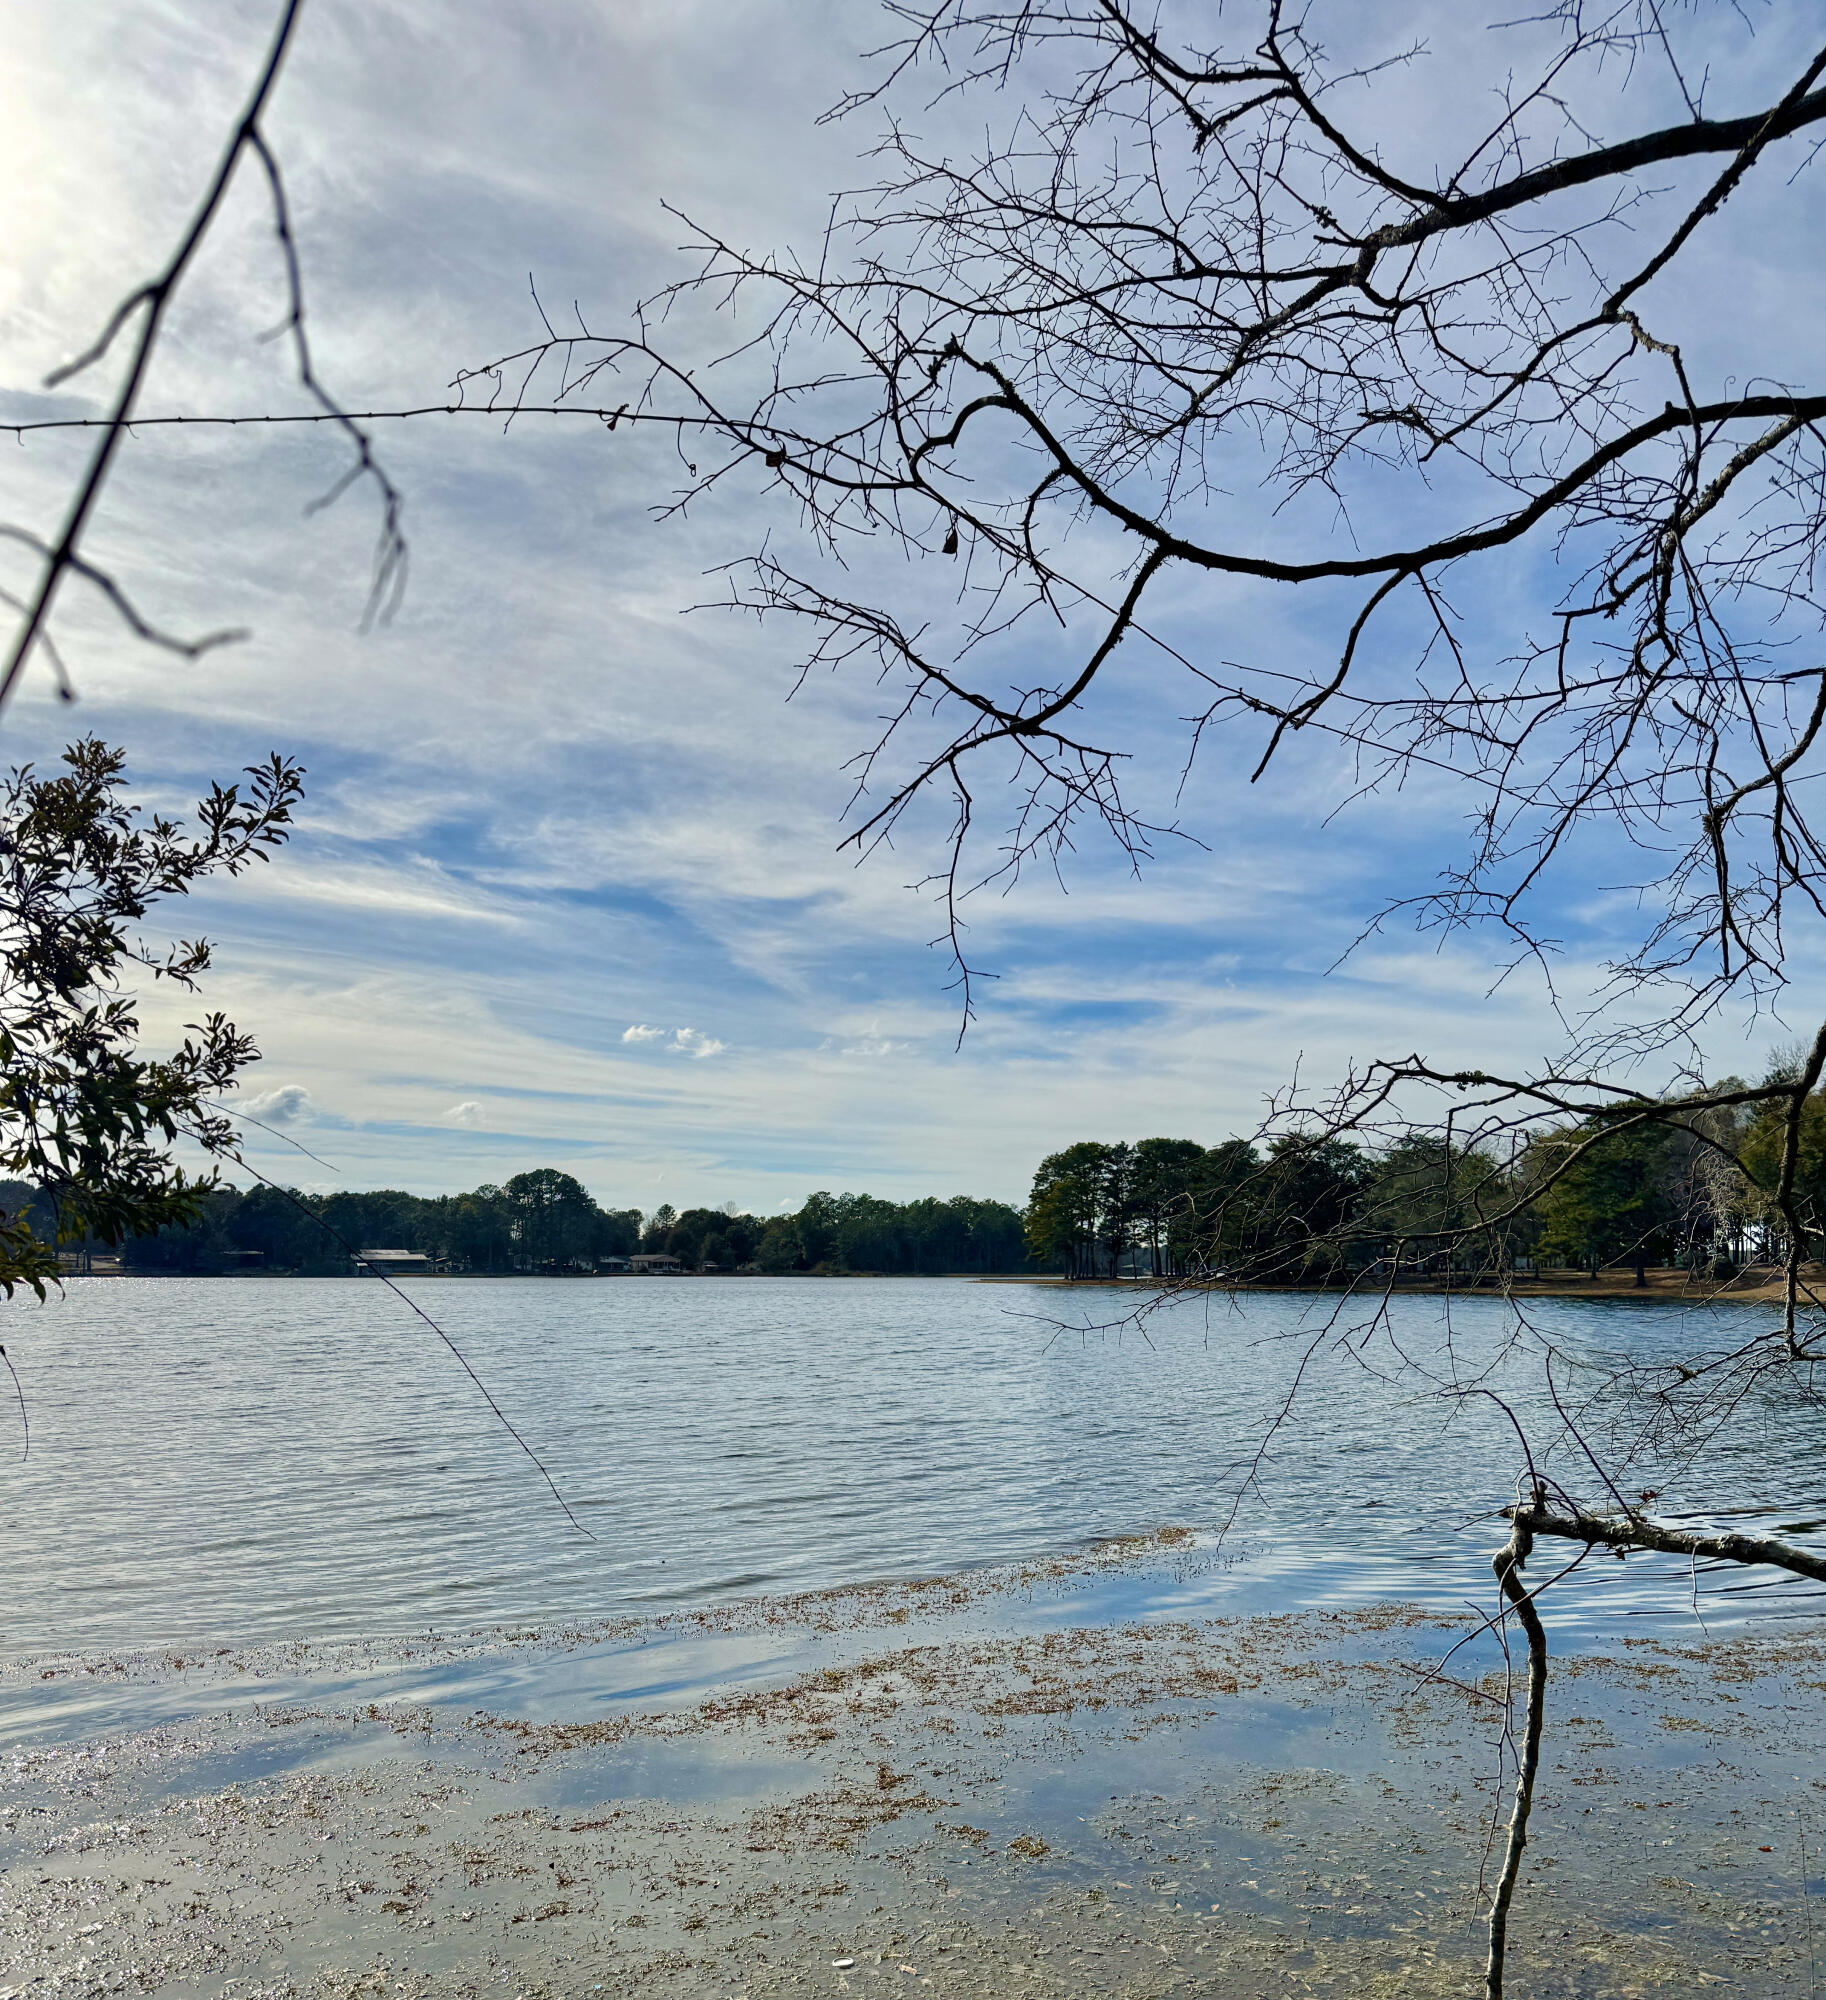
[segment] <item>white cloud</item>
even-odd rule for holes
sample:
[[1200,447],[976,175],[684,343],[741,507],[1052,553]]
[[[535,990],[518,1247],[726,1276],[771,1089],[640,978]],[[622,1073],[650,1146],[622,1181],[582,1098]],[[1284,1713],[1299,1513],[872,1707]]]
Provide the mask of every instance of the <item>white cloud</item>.
[[695,1059],[714,1057],[724,1052],[727,1045],[722,1041],[704,1034],[694,1028],[682,1027],[675,1031],[671,1045],[671,1052],[688,1055]]
[[870,1032],[850,1041],[827,1041],[825,1047],[844,1057],[879,1059],[910,1050],[914,1044]]
[[308,1119],[313,1109],[309,1091],[304,1085],[290,1084],[271,1089],[247,1100],[243,1108],[248,1116],[277,1126]]
[[696,1059],[713,1057],[724,1052],[728,1044],[691,1027],[680,1027],[670,1031],[646,1024],[634,1024],[625,1029],[620,1039],[625,1044],[662,1044],[668,1053],[686,1055]]
[[511,925],[519,920],[512,911],[484,903],[476,891],[450,883],[439,868],[422,862],[404,867],[391,862],[383,866],[341,868],[320,863],[307,872],[297,870],[269,872],[260,879],[262,892],[275,897],[335,904],[351,912],[363,910]]
[[480,1125],[484,1116],[482,1104],[473,1100],[466,1100],[453,1106],[443,1114],[444,1122],[458,1126],[472,1128]]

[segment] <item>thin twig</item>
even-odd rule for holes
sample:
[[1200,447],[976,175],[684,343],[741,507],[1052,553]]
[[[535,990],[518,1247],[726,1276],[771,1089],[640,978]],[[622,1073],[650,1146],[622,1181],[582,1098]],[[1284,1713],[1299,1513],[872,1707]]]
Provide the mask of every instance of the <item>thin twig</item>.
[[370,1271],[434,1332],[453,1355],[504,1430],[538,1471],[571,1526],[591,1541],[598,1539],[577,1518],[541,1457],[518,1430],[450,1334],[384,1271],[366,1264],[355,1247],[292,1190],[269,1178],[251,1165],[239,1151],[231,1148],[225,1153],[256,1180],[281,1195],[336,1242],[352,1260]]

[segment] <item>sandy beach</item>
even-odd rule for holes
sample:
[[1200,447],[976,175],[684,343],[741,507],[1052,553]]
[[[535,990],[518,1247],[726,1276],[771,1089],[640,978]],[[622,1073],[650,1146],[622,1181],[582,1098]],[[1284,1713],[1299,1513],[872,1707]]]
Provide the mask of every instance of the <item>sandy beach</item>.
[[[345,1649],[28,1662],[10,1670],[3,1693],[24,1720],[4,1789],[0,2000],[136,1992],[249,1996],[514,1995],[1228,1995],[1465,1992],[1481,1957],[1479,1877],[1499,1796],[1502,1673],[1426,1678],[1457,1632],[1412,1610],[1008,1629],[1064,1567],[770,1603],[595,1633],[488,1635],[358,1656]],[[1711,1640],[1696,1629],[1556,1664],[1547,1760],[1511,1961],[1514,1991],[1599,1996],[1721,1989],[1772,1996],[1815,1992],[1826,1787],[1794,1747],[1826,1739],[1826,1680],[1813,1630]],[[596,1687],[602,1658],[664,1662],[647,1699],[624,1672],[612,1703]],[[521,1687],[520,1700],[468,1704],[481,1665]],[[670,1672],[686,1656],[714,1662],[697,1678]]]

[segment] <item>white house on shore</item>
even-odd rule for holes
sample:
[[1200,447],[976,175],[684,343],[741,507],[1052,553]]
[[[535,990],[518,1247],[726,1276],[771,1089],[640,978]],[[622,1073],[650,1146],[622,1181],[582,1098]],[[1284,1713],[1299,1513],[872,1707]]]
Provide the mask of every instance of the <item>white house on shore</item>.
[[363,1248],[353,1260],[356,1273],[391,1277],[429,1273],[435,1269],[433,1261],[427,1254],[397,1248]]

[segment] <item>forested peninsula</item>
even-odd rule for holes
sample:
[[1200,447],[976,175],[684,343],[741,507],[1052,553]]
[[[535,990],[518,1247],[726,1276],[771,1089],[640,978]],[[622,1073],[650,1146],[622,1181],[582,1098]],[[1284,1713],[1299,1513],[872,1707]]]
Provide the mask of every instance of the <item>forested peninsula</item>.
[[[1726,1278],[1746,1264],[1780,1264],[1790,1251],[1781,1199],[1786,1111],[1768,1102],[1727,1103],[1729,1081],[1690,1108],[1677,1098],[1622,1098],[1602,1114],[1524,1133],[1511,1146],[1454,1144],[1448,1132],[1407,1132],[1390,1144],[1359,1143],[1329,1129],[1286,1131],[1263,1144],[1237,1138],[1209,1148],[1190,1140],[1151,1138],[1133,1144],[1081,1141],[1041,1161],[1024,1215],[1033,1260],[1073,1278],[1223,1279],[1242,1284],[1328,1284],[1368,1278],[1459,1281],[1568,1269],[1594,1278],[1607,1269],[1628,1269],[1642,1285],[1651,1266]],[[1826,1251],[1826,1091],[1813,1091],[1800,1104],[1790,1194],[1806,1258]]]

